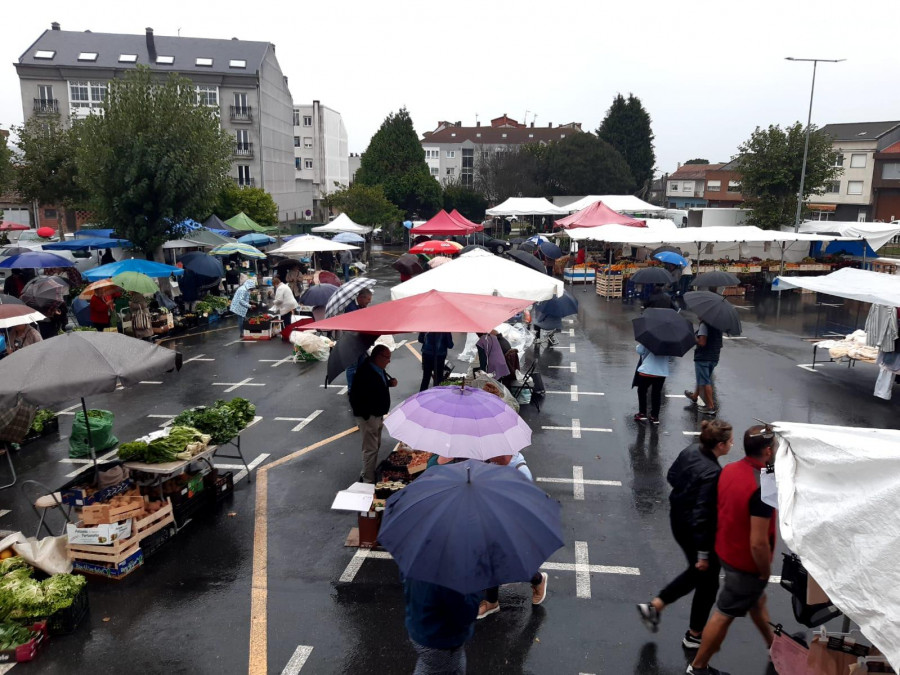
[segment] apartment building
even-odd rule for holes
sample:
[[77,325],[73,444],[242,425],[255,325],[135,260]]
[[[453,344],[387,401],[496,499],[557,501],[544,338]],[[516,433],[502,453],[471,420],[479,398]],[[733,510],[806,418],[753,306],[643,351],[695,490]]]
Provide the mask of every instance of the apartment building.
[[737,208],[742,206],[745,200],[741,190],[740,158],[736,158],[730,162],[720,165],[718,169],[711,169],[705,172],[705,180],[704,197],[707,202],[707,206],[711,208]]
[[296,185],[292,119],[293,105],[287,78],[279,67],[274,44],[254,41],[164,36],[155,35],[151,27],[142,35],[65,31],[55,21],[21,56],[15,66],[19,77],[24,117],[58,114],[66,119],[82,117],[98,109],[106,96],[108,83],[140,65],[148,66],[159,77],[174,72],[192,80],[198,105],[210,106],[218,112],[222,127],[234,138],[231,177],[238,186],[259,186],[270,193],[279,206],[279,219],[286,220],[298,217],[303,205]]
[[295,105],[293,109],[293,135],[295,174],[299,191],[310,200],[312,206],[310,214],[303,212],[304,217],[323,221],[327,220],[327,214],[321,205],[321,200],[324,194],[335,192],[339,186],[348,186],[351,178],[349,166],[348,138],[341,114],[316,100],[308,105]]
[[534,122],[527,126],[505,115],[491,120],[490,126],[483,126],[478,121],[474,127],[463,127],[461,122],[440,121],[433,131],[424,133],[421,142],[431,175],[443,185],[457,182],[463,186],[474,187],[475,182],[476,164],[491,156],[528,143],[547,143],[560,140],[571,134],[582,133],[581,124],[573,122],[554,127],[552,123],[545,127],[535,127]]
[[724,164],[688,164],[678,167],[676,171],[668,176],[666,184],[666,203],[668,208],[679,209],[699,208],[708,206],[706,195],[706,178],[708,173],[722,168]]

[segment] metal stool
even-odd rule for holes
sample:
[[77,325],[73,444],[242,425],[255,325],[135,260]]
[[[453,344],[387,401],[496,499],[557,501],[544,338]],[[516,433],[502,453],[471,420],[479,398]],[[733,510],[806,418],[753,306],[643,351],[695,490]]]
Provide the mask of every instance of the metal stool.
[[[45,521],[46,515],[49,509],[58,508],[65,518],[65,522],[60,530],[60,535],[65,533],[65,526],[71,522],[70,515],[73,507],[64,505],[61,501],[60,493],[35,480],[25,480],[20,488],[24,497],[30,504],[35,513],[40,519],[35,534],[35,538],[39,537],[42,526],[50,536],[56,536]],[[40,490],[39,496],[32,500],[28,493],[32,485]]]
[[5,444],[0,445],[0,454],[4,454],[6,456],[11,474],[11,482],[0,486],[0,489],[8,488],[14,485],[17,481],[17,477],[11,455],[11,450],[8,445],[4,443]]

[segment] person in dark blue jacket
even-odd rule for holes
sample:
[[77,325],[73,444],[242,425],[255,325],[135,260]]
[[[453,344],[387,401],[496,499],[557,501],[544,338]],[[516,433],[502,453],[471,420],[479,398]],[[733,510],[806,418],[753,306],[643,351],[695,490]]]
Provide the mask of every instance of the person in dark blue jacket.
[[422,366],[423,374],[420,391],[426,390],[429,386],[429,380],[433,381],[434,386],[438,386],[443,379],[446,358],[449,350],[454,346],[451,332],[424,332],[419,334],[418,340],[422,345]]

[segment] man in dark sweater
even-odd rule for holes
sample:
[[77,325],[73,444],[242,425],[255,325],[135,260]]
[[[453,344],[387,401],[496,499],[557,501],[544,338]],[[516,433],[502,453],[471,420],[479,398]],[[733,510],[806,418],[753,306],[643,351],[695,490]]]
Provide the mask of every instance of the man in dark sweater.
[[397,386],[397,380],[388,375],[385,369],[391,358],[390,349],[384,345],[376,345],[371,354],[358,368],[349,391],[350,404],[362,437],[362,469],[359,480],[366,483],[374,483],[383,426],[383,418],[390,408],[390,392],[388,388]]
[[716,415],[718,410],[714,397],[713,382],[713,372],[719,361],[720,354],[723,344],[723,335],[721,331],[701,320],[696,336],[696,346],[694,356],[696,383],[695,391],[685,390],[684,395],[695,405],[702,394],[705,406],[698,408],[703,414]]

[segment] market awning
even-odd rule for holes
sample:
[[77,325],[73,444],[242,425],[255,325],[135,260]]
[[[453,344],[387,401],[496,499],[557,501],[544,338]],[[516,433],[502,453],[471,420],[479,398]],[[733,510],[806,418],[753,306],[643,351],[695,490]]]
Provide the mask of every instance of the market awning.
[[813,277],[802,276],[776,277],[772,284],[773,290],[801,288],[839,297],[870,303],[896,307],[900,307],[900,277],[883,273],[856,269],[847,267],[823,276]]
[[313,227],[311,231],[318,233],[334,233],[347,232],[355,234],[364,235],[370,233],[373,227],[357,224],[344,213],[341,213],[332,221],[325,225]]
[[473,228],[474,231],[483,231],[484,227],[482,224],[471,221],[461,214],[458,210],[454,208],[449,215],[454,219],[466,226]]
[[568,210],[556,206],[544,198],[515,198],[511,197],[499,205],[485,211],[488,216],[507,216],[544,215],[563,216],[567,214]]
[[94,250],[116,248],[124,248],[133,246],[129,240],[100,237],[81,237],[70,240],[45,244],[41,245],[44,250]]
[[632,195],[590,195],[561,207],[572,213],[579,211],[597,202],[602,202],[611,209],[619,213],[656,213],[666,211],[664,207],[655,206]]
[[290,238],[285,244],[280,247],[270,251],[268,253],[288,256],[327,251],[352,250],[359,250],[356,246],[345,244],[313,235],[301,235]]
[[554,228],[564,228],[568,229],[587,228],[611,225],[619,225],[640,228],[646,227],[645,222],[616,212],[602,202],[598,201],[571,215],[555,221]]
[[857,239],[864,238],[871,248],[876,251],[889,241],[900,234],[900,223],[882,223],[847,221],[806,221],[800,225],[799,232],[804,233],[828,233]]
[[484,229],[479,225],[467,225],[457,220],[443,209],[430,219],[423,225],[410,229],[411,236],[424,235],[467,235],[479,230]]

